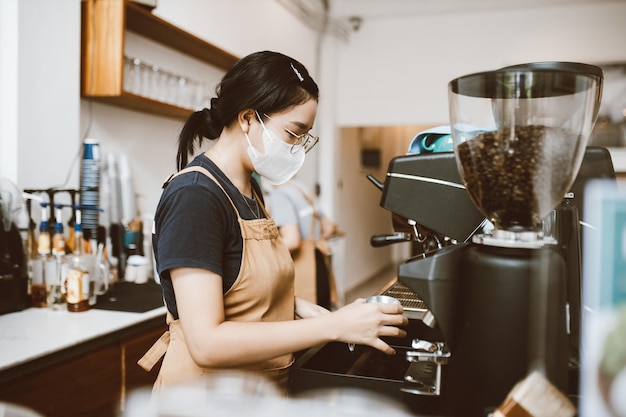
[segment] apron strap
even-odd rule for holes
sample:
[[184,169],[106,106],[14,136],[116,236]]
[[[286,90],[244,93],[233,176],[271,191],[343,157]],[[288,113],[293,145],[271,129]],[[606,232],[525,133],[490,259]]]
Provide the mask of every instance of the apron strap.
[[165,354],[168,348],[170,341],[170,334],[169,330],[164,332],[161,336],[143,356],[138,360],[137,364],[146,371],[150,372],[152,369]]
[[[163,333],[160,337],[138,361],[137,364],[145,370],[149,372],[165,354],[168,348],[170,341],[170,331],[168,330]],[[174,320],[173,315],[167,310],[166,317],[166,324],[169,326]]]
[[253,186],[252,188],[252,192],[257,203],[260,207],[262,211],[267,219],[270,219],[271,217],[270,213],[267,211],[264,205],[255,188]]
[[229,195],[216,178],[205,168],[201,166],[193,165],[195,166],[189,166],[181,170],[176,173],[171,175],[166,181],[163,186],[163,188],[168,185],[171,180],[179,175],[189,172],[198,172],[203,174],[215,182],[227,197],[230,202],[236,213],[238,218],[242,218],[241,217],[238,210],[236,206]]

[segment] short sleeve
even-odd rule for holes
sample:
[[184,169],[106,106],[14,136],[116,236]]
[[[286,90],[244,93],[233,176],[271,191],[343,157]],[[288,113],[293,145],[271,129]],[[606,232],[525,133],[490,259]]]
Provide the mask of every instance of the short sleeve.
[[160,275],[163,271],[179,267],[203,268],[223,276],[223,256],[227,242],[229,220],[220,201],[224,198],[222,190],[211,190],[199,185],[195,184],[178,189],[164,200],[156,222],[157,255]]

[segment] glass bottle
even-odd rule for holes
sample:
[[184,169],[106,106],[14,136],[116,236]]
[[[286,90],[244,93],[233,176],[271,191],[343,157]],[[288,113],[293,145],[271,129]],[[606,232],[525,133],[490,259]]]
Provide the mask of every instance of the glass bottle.
[[66,305],[65,296],[65,290],[63,282],[67,273],[67,266],[64,230],[62,220],[62,204],[55,204],[55,220],[54,233],[52,237],[52,253],[54,257],[46,262],[45,271],[47,298],[47,304],[50,309],[55,310],[60,310]]
[[81,221],[81,213],[78,209],[76,212],[76,220],[74,228],[74,237],[75,241],[74,248],[69,264],[65,281],[66,291],[66,298],[67,310],[71,312],[80,312],[88,310],[90,307],[88,295],[89,281],[89,272],[85,270],[81,264],[81,259],[83,255],[84,245]]
[[45,268],[46,262],[51,258],[51,240],[48,225],[48,203],[42,202],[40,204],[42,211],[39,227],[39,235],[37,241],[37,252],[33,260],[33,277],[31,285],[31,297],[33,307],[47,307],[47,296],[46,285]]

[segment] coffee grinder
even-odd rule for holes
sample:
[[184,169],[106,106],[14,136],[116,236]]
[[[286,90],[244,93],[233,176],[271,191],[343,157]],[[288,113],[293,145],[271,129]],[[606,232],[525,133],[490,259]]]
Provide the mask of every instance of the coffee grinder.
[[426,256],[408,260],[398,267],[398,280],[419,295],[429,308],[445,340],[439,341],[450,354],[442,373],[441,415],[485,417],[501,404],[514,385],[534,370],[540,371],[562,392],[568,392],[568,330],[566,278],[566,266],[554,239],[543,234],[542,220],[559,205],[574,182],[595,120],[597,102],[601,95],[602,81],[583,70],[521,66],[463,76],[448,83],[451,130],[459,174],[472,201],[493,226],[492,231],[474,235],[471,241],[445,247]]

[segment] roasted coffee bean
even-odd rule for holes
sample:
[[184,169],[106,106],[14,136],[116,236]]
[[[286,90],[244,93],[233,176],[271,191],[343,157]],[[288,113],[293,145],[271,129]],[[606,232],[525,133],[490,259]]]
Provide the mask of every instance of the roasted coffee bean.
[[461,167],[461,174],[470,197],[497,229],[506,230],[539,230],[543,218],[558,205],[573,182],[573,171],[576,164],[574,159],[581,137],[565,130],[536,125],[507,128],[481,134],[472,139],[458,145],[457,152]]

